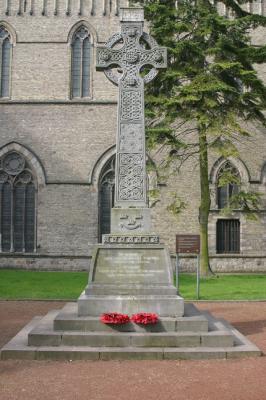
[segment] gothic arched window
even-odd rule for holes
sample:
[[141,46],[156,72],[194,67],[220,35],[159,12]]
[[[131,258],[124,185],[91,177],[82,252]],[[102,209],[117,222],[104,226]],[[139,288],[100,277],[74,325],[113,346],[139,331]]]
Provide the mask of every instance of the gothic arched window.
[[240,180],[240,176],[238,170],[229,162],[225,162],[227,163],[223,164],[218,173],[217,186],[217,198],[218,208],[221,209],[226,207],[229,205],[230,199],[233,195],[236,195],[239,191]]
[[113,156],[105,166],[102,172],[99,183],[99,240],[101,243],[102,235],[110,233],[111,219],[111,210],[114,205],[115,176],[115,156]]
[[11,64],[12,46],[10,33],[2,26],[0,26],[0,98],[6,98],[10,97],[10,82],[11,68]]
[[91,58],[91,38],[90,34],[88,30],[85,26],[81,26],[74,34],[72,38],[72,61],[71,80],[71,84],[72,98],[81,98],[90,96],[90,80]]
[[263,166],[261,176],[261,181],[265,186],[266,182],[266,162]]
[[1,252],[34,252],[36,248],[36,184],[31,170],[27,163],[26,159],[19,152],[11,151],[3,156],[1,160],[0,179],[0,197],[1,215],[0,222],[1,244]]

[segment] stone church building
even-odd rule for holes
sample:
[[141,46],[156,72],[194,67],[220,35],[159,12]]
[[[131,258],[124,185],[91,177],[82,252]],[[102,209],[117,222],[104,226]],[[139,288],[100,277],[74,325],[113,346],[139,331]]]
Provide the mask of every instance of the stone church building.
[[[104,44],[112,34],[120,31],[119,18],[119,8],[128,6],[128,0],[0,0],[0,218],[0,267],[63,270],[87,270],[93,245],[101,241],[101,235],[110,231],[110,210],[113,202],[117,113],[117,88],[108,81],[103,73],[95,70],[95,44]],[[225,160],[211,155],[210,160],[210,180],[212,192],[212,202],[210,218],[210,241],[211,264],[214,270],[225,271],[266,271],[266,131],[257,126],[249,126],[252,137],[237,144],[241,155],[238,159]],[[172,175],[167,180],[158,182],[150,178],[150,188],[159,188],[160,194],[152,209],[153,229],[175,254],[175,234],[198,234],[199,178],[197,161],[191,159],[178,174]],[[218,189],[219,175],[224,168],[231,168],[240,179],[242,188],[262,193],[262,203],[257,221],[250,221],[243,212],[237,210],[230,216],[223,216],[220,212],[233,192],[239,189],[231,185]],[[175,218],[167,209],[175,192],[187,207]],[[264,0],[247,5],[251,11],[266,15],[266,6]],[[264,42],[265,33],[259,30],[253,34],[258,46]],[[182,267],[191,269],[195,261],[188,256],[182,258]],[[260,73],[266,77],[266,71],[260,66]]]

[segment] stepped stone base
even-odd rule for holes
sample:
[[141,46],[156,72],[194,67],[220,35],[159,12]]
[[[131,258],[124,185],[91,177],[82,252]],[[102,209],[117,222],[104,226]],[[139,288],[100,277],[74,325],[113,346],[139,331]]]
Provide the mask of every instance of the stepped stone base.
[[1,359],[74,360],[113,360],[134,359],[138,360],[147,359],[195,359],[232,358],[254,356],[261,356],[261,351],[234,328],[224,321],[215,319],[209,312],[200,313],[192,304],[185,304],[185,313],[183,317],[160,317],[159,322],[155,325],[145,327],[132,323],[119,326],[104,325],[99,321],[99,317],[87,316],[77,316],[78,307],[76,303],[69,303],[61,310],[50,311],[45,317],[36,317],[24,328],[6,345],[1,349]]

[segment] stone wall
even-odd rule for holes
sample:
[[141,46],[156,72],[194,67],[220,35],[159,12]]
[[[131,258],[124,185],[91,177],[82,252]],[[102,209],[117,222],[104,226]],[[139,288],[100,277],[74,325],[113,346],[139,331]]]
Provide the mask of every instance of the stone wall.
[[[92,245],[98,241],[98,181],[91,182],[97,162],[107,150],[115,144],[116,122],[116,104],[117,90],[103,75],[95,70],[95,43],[105,42],[110,35],[120,29],[115,0],[111,2],[89,1],[82,1],[82,13],[78,8],[78,1],[70,2],[70,9],[66,8],[67,2],[59,0],[55,11],[55,2],[35,0],[31,9],[31,2],[27,2],[26,10],[20,8],[22,1],[0,2],[0,19],[12,35],[13,46],[11,80],[11,99],[0,101],[0,147],[2,153],[12,150],[22,151],[28,160],[34,157],[38,160],[45,179],[40,180],[34,164],[33,169],[37,176],[38,186],[37,209],[37,255],[26,256],[10,255],[1,259],[1,266],[58,269],[83,269]],[[92,36],[91,98],[76,100],[70,99],[71,36],[80,23],[86,24]],[[127,1],[120,1],[120,5],[127,5]],[[67,258],[68,254],[77,258]]]
[[[258,256],[255,254],[248,256],[235,255],[227,256],[226,255],[212,256],[210,257],[210,261],[211,267],[213,272],[218,273],[266,273],[266,256]],[[197,261],[195,257],[184,256],[179,258],[180,268],[180,272],[196,273],[196,269]],[[172,262],[173,270],[175,270],[175,265],[176,261],[175,256],[172,256]]]
[[[27,1],[26,8],[19,8],[25,2],[18,0],[0,2],[0,19],[11,32],[13,41],[12,80],[11,100],[0,100],[0,155],[12,148],[22,152],[32,164],[38,182],[37,217],[37,254],[25,255],[1,255],[0,267],[63,270],[87,269],[92,247],[98,240],[98,179],[101,169],[112,154],[115,143],[117,102],[117,88],[108,81],[103,73],[95,71],[95,44],[104,42],[114,33],[120,30],[116,5],[126,6],[128,2],[124,0],[101,1],[97,0],[72,1],[60,0],[56,1],[44,0]],[[241,254],[234,257],[216,256],[216,222],[219,217],[215,196],[217,154],[210,155],[210,177],[212,188],[212,209],[210,217],[210,248],[213,269],[226,271],[265,271],[266,245],[266,151],[265,132],[261,127],[249,126],[253,136],[238,143],[241,161],[235,160],[244,183],[249,188],[261,192],[263,200],[262,209],[257,222],[247,220],[244,214],[238,213],[233,215],[241,220]],[[174,254],[176,233],[198,233],[199,179],[197,158],[191,158],[178,173],[174,173],[159,182],[160,195],[152,211],[153,227]],[[91,33],[93,45],[92,49],[91,88],[91,98],[76,100],[70,99],[71,36],[80,23],[85,23]],[[174,217],[167,209],[173,198],[174,193],[187,205],[178,217]],[[258,29],[253,35],[258,44],[264,41],[264,31]],[[190,270],[194,264],[193,260],[185,258],[182,267]],[[260,66],[259,70],[262,77],[266,76],[264,67]]]

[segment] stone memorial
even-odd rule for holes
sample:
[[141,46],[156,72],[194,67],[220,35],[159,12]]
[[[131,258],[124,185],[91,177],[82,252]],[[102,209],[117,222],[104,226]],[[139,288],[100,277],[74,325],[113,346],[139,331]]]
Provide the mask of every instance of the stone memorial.
[[[96,245],[90,268],[88,285],[76,303],[67,303],[62,310],[53,310],[43,317],[36,317],[11,340],[1,351],[1,358],[50,359],[105,359],[195,359],[240,357],[250,355],[257,356],[261,354],[260,350],[226,322],[217,320],[208,313],[201,313],[191,304],[184,305],[183,298],[179,296],[173,282],[173,273],[168,249],[160,243],[159,236],[152,232],[150,213],[147,203],[145,139],[144,118],[144,84],[149,82],[157,75],[159,68],[166,68],[166,50],[159,47],[153,39],[143,31],[143,10],[138,8],[121,9],[121,32],[113,36],[104,47],[97,47],[97,68],[103,70],[108,78],[119,87],[118,125],[116,160],[116,177],[115,206],[112,211],[111,234],[103,236],[103,244]],[[130,316],[136,313],[156,313],[159,317],[158,323],[148,326],[141,326],[134,320],[122,325],[105,325],[100,320],[101,313],[124,313]],[[142,69],[145,65],[153,68],[144,77]],[[118,73],[113,72],[115,67],[119,68]]]
[[[151,232],[150,210],[147,206],[147,185],[145,139],[144,110],[144,84],[155,78],[160,68],[166,68],[167,62],[167,53],[165,48],[159,47],[155,41],[143,31],[144,19],[143,9],[121,9],[121,33],[116,34],[109,39],[105,46],[97,47],[97,69],[103,70],[108,79],[119,87],[117,141],[116,154],[115,193],[114,207],[111,213],[111,234],[103,237],[104,244],[96,247],[92,261],[88,287],[78,300],[78,315],[98,315],[104,312],[123,312],[127,313],[148,312],[156,313],[161,316],[182,316],[184,312],[184,301],[178,294],[173,284],[173,277],[169,253],[165,247],[159,244],[159,237]],[[142,77],[141,70],[148,65],[151,69],[146,75]],[[114,68],[121,70],[119,75]]]

